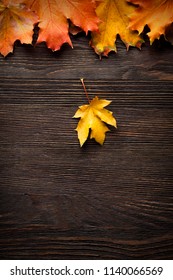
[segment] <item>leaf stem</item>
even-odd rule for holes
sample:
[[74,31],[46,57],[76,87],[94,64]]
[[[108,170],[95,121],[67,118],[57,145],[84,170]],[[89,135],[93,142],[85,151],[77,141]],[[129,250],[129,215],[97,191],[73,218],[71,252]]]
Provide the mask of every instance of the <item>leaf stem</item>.
[[85,93],[88,101],[90,103],[89,95],[88,94],[84,83],[84,79],[82,78],[80,79]]

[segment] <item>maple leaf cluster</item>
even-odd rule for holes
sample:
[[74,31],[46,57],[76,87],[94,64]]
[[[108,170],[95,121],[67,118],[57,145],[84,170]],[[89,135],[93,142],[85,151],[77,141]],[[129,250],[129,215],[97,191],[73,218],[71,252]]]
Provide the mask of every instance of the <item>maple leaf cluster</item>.
[[[118,34],[128,49],[130,45],[140,48],[144,41],[141,34],[147,24],[150,30],[148,34],[151,44],[163,34],[168,41],[172,42],[173,16],[173,0],[81,0],[0,0],[0,53],[4,56],[13,51],[14,44],[17,39],[22,43],[31,44],[35,25],[38,23],[39,31],[37,43],[46,42],[47,46],[54,51],[59,50],[64,43],[72,44],[69,34],[70,30],[73,34],[82,29],[86,34],[91,31],[91,40],[90,44],[98,55],[107,55],[111,51],[116,51],[116,39]],[[72,23],[72,29],[70,27]]]

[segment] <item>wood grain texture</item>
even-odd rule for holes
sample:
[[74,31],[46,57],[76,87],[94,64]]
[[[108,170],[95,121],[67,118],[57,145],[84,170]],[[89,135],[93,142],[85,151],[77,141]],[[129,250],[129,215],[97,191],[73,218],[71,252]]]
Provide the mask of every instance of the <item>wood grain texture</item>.
[[[0,194],[0,259],[173,259],[173,174],[172,170],[173,156],[173,47],[163,42],[156,42],[152,47],[144,46],[141,51],[134,48],[127,53],[122,43],[118,41],[118,52],[100,60],[88,45],[88,40],[81,35],[73,39],[74,50],[64,45],[61,51],[53,53],[42,44],[34,48],[17,44],[14,55],[10,55],[5,59],[1,57],[0,78]],[[101,98],[112,100],[109,108],[117,119],[118,129],[110,129],[103,147],[90,140],[80,149],[75,130],[78,121],[72,118],[78,106],[87,103],[80,81],[81,77],[85,78],[88,91],[91,98],[97,95]]]

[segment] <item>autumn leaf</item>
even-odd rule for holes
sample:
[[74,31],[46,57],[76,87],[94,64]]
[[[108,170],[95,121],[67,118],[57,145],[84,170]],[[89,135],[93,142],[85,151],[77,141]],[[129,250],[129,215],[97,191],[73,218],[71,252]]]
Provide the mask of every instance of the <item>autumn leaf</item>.
[[48,47],[54,51],[59,50],[63,43],[67,43],[72,47],[72,43],[69,36],[69,25],[68,20],[70,20],[75,26],[79,27],[87,33],[89,31],[96,31],[98,28],[98,24],[99,20],[96,15],[95,10],[95,1],[91,0],[31,0],[26,0],[31,9],[37,13],[40,19],[39,26],[40,29],[38,38],[37,43],[41,43],[41,42],[45,41]]
[[99,25],[99,32],[92,32],[92,36],[91,45],[95,50],[96,53],[101,56],[102,55],[107,56],[110,51],[116,51],[116,47],[115,43],[118,33],[122,40],[126,44],[127,49],[131,46],[137,46],[139,49],[143,41],[137,34],[137,33],[128,29],[129,21],[128,15],[132,13],[136,8],[130,5],[124,0],[118,1],[120,0],[103,0],[103,2],[99,3],[96,11],[97,15],[101,21]]
[[22,0],[16,0],[12,1],[8,0],[4,0],[0,1],[0,53],[5,57],[8,53],[13,52],[13,48],[14,42],[19,39],[21,43],[31,44],[32,40],[34,24],[37,23],[38,19],[34,12],[33,12],[28,8],[26,6],[23,2]]
[[150,28],[150,32],[148,34],[150,41],[151,45],[155,39],[159,39],[162,34],[165,34],[165,32],[168,27],[173,21],[173,1],[171,0],[128,0],[129,2],[134,4],[138,6],[134,13],[130,16],[130,21],[129,28],[133,30],[136,30],[141,34],[146,24]]
[[[106,126],[105,122],[106,123],[115,127],[116,127],[116,121],[112,114],[112,112],[104,108],[104,107],[108,106],[111,102],[111,101],[100,99],[96,96],[89,102],[89,104],[88,105],[84,105],[80,106],[76,113],[75,112],[74,118],[80,118],[79,122],[77,126],[76,130],[78,133],[78,137],[80,144],[80,146],[83,146],[89,135],[90,133],[90,139],[94,138],[99,144],[103,145],[105,138],[105,133],[110,129]],[[80,80],[83,82],[83,79]]]

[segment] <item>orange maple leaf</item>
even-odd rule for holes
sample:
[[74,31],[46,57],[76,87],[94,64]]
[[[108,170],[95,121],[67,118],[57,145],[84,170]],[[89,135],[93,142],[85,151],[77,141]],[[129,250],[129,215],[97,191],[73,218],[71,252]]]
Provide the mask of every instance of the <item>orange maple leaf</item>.
[[89,31],[96,31],[98,28],[98,24],[99,20],[96,15],[95,10],[95,1],[91,0],[65,0],[61,1],[57,0],[26,0],[29,5],[31,9],[37,13],[40,19],[39,26],[40,30],[37,42],[38,43],[45,41],[48,47],[54,51],[59,50],[63,43],[68,43],[71,47],[72,45],[69,35],[69,26],[68,19],[76,26],[82,28],[86,33]]
[[31,44],[32,40],[34,24],[37,23],[38,19],[35,13],[30,10],[30,9],[26,7],[22,0],[16,0],[12,1],[8,0],[4,0],[0,1],[0,53],[5,57],[8,53],[13,52],[13,48],[14,42],[19,39],[21,43]]
[[162,34],[165,34],[165,32],[168,27],[173,21],[173,1],[171,0],[128,0],[128,2],[138,5],[137,9],[135,11],[130,17],[130,21],[129,28],[132,30],[138,30],[139,33],[143,33],[142,32],[146,24],[150,28],[150,32],[148,34],[150,41],[151,45],[155,39],[159,39]]

